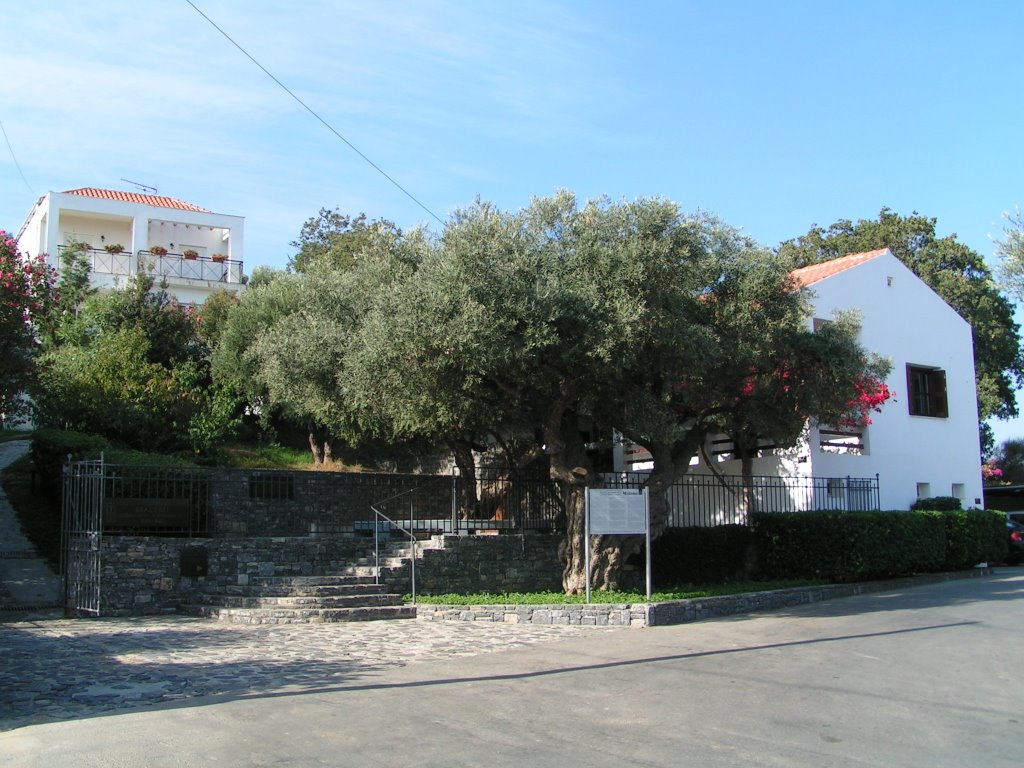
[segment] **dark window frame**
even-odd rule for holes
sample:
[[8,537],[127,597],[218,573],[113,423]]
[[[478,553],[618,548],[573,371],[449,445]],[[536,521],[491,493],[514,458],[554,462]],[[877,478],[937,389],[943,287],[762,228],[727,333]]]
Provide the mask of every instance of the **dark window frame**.
[[935,367],[908,363],[906,367],[908,400],[909,415],[936,418],[948,418],[949,414],[945,370]]

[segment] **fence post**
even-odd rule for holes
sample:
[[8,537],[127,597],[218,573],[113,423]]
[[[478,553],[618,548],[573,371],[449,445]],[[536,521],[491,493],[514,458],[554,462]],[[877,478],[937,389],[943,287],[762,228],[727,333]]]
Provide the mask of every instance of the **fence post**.
[[457,502],[458,490],[457,486],[458,468],[453,465],[451,477],[451,507],[452,535],[458,535],[458,516],[457,512],[458,508]]

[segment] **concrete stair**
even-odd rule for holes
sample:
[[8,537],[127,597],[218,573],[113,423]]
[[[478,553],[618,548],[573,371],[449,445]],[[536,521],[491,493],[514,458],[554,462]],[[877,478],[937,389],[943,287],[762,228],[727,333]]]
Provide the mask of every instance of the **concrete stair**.
[[346,574],[326,576],[291,576],[253,577],[249,584],[204,590],[196,595],[179,610],[187,615],[245,624],[315,623],[416,618],[416,607],[404,604],[400,595],[388,592],[386,586],[373,584],[372,567],[350,566],[357,569],[366,568],[370,575]]

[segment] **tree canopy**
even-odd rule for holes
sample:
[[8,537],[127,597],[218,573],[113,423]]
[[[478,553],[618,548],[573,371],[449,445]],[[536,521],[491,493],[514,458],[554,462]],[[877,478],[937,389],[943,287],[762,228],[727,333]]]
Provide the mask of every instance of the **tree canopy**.
[[[616,203],[601,199],[581,206],[570,193],[561,193],[516,212],[504,212],[482,201],[454,214],[439,238],[421,230],[398,237],[383,229],[366,238],[352,261],[315,260],[299,275],[284,276],[244,296],[222,334],[222,346],[247,338],[216,370],[240,370],[258,386],[269,403],[350,440],[370,434],[395,439],[419,437],[450,448],[460,462],[471,461],[470,448],[493,442],[507,449],[510,463],[539,462],[566,490],[569,533],[564,549],[566,589],[583,589],[583,491],[602,480],[586,447],[597,435],[611,437],[613,429],[650,448],[655,458],[654,491],[680,477],[708,433],[723,431],[768,437],[780,444],[796,441],[809,416],[838,421],[856,410],[857,387],[885,370],[855,343],[855,322],[847,319],[816,335],[809,327],[807,298],[789,279],[790,265],[713,217],[685,215],[670,201],[650,199]],[[608,542],[595,562],[597,585],[615,586],[624,554],[620,543]],[[667,524],[667,509],[653,510],[656,534]]]
[[1004,238],[996,243],[996,253],[1000,260],[999,269],[999,275],[1007,291],[1019,301],[1024,301],[1024,218],[1019,209],[1012,213],[1003,214],[1007,224],[1004,230]]
[[303,224],[298,239],[289,244],[298,250],[290,259],[289,268],[297,272],[307,272],[317,263],[326,264],[335,269],[344,270],[352,266],[358,255],[372,240],[385,237],[398,241],[401,237],[401,232],[392,222],[382,219],[368,221],[365,212],[353,217],[343,214],[336,209],[322,208],[316,216],[309,219]]
[[826,228],[813,226],[806,234],[780,244],[778,254],[802,266],[857,252],[887,248],[940,296],[972,326],[980,425],[983,447],[991,447],[991,434],[985,422],[992,417],[1004,419],[1018,415],[1015,391],[1024,381],[1024,363],[1018,326],[1013,317],[1013,305],[1002,294],[982,256],[957,240],[955,234],[939,238],[936,234],[936,219],[914,213],[904,217],[884,207],[876,220],[840,220]]

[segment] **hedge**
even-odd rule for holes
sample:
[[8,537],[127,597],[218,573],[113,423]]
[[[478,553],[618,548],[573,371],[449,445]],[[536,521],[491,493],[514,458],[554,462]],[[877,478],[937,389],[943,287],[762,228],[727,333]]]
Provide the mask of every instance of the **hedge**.
[[652,544],[652,579],[656,588],[660,590],[695,584],[720,583],[744,576],[747,557],[752,539],[752,531],[745,525],[724,525],[713,527],[668,528]]
[[752,515],[753,539],[758,561],[758,577],[763,578],[818,578],[838,583],[893,577],[915,573],[969,568],[980,562],[999,562],[1005,557],[1007,546],[1004,517],[1001,513],[978,510],[935,511],[760,513]]

